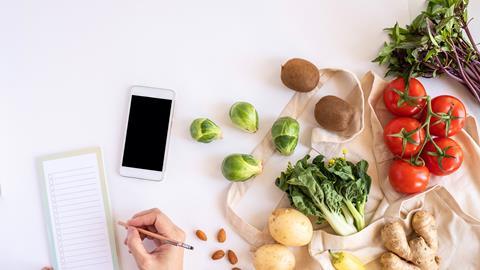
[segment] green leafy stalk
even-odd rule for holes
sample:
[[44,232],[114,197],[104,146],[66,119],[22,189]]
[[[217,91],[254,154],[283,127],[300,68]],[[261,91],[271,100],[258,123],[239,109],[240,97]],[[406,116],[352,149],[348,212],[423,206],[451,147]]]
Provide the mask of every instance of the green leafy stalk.
[[413,77],[435,77],[440,74],[444,74],[466,86],[476,100],[480,102],[480,52],[468,27],[469,21],[467,13],[468,0],[428,0],[426,10],[416,17],[411,24],[403,28],[396,24],[392,27],[386,29],[390,40],[384,44],[374,62],[387,66],[386,76],[401,76],[407,79]]
[[287,168],[276,180],[276,184],[279,188],[287,193],[292,205],[300,211],[307,215],[317,217],[318,221],[327,221],[337,234],[342,235],[350,235],[364,228],[365,227],[364,214],[364,209],[370,187],[370,178],[366,173],[368,166],[367,161],[360,161],[357,165],[347,161],[343,158],[333,159],[326,166],[323,156],[319,155],[310,163],[308,154],[293,166],[290,163]]
[[338,171],[341,171],[343,176],[338,178],[335,183],[336,190],[344,197],[344,202],[354,218],[356,227],[360,232],[365,226],[364,210],[370,188],[371,180],[367,173],[368,168],[368,164],[364,159],[356,164],[351,163],[343,158],[337,158],[328,164],[331,164],[329,169],[335,171],[338,176]]

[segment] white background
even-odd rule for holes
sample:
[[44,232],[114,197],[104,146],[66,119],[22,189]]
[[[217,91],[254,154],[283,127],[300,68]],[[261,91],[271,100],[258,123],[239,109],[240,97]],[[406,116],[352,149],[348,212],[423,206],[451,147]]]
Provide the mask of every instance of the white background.
[[[12,1],[0,0],[0,183],[2,190],[0,201],[0,269],[38,269],[49,263],[43,213],[40,204],[39,180],[36,172],[34,159],[39,156],[89,146],[99,146],[103,148],[114,219],[127,219],[137,211],[154,207],[160,208],[188,233],[188,242],[197,247],[196,252],[186,252],[185,269],[228,269],[228,262],[211,262],[209,255],[217,248],[233,248],[238,251],[242,269],[251,269],[248,246],[232,232],[224,216],[224,204],[228,183],[221,175],[219,167],[224,156],[232,152],[249,152],[268,131],[276,117],[293,93],[283,86],[279,78],[280,65],[290,57],[305,57],[321,67],[341,67],[350,69],[360,76],[370,69],[382,74],[384,70],[371,62],[386,37],[382,30],[398,21],[403,25],[417,14],[420,1],[394,0],[356,1],[280,0],[258,1],[143,1],[139,0],[121,1]],[[156,183],[124,178],[118,174],[122,136],[125,123],[128,87],[135,84],[176,89],[177,99],[165,182]],[[227,116],[229,105],[238,100],[250,101],[257,107],[261,120],[260,129],[255,135],[246,134],[232,127]],[[188,127],[193,118],[207,116],[223,127],[224,140],[207,145],[193,142],[189,136]],[[461,86],[439,81],[423,80],[430,94],[453,93],[465,101],[470,113],[480,116],[480,108]],[[227,244],[199,243],[192,234],[195,228],[203,228],[212,240],[219,227],[225,227],[229,233]],[[116,233],[122,269],[134,269],[134,262],[123,245],[124,230],[119,229]],[[480,6],[478,1],[471,1],[470,15],[477,18],[471,25],[475,35],[480,42]]]

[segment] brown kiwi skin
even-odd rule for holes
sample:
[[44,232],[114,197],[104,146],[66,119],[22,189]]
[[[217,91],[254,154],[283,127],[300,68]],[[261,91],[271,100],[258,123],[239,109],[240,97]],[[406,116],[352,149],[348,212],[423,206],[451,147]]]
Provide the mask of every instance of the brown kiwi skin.
[[281,79],[285,86],[293,90],[300,92],[309,92],[316,88],[319,82],[320,75],[317,67],[312,63],[306,60],[298,58],[292,58],[285,63],[282,67],[281,72]]
[[314,113],[317,123],[326,129],[329,130],[338,132],[345,131],[348,127],[353,117],[354,111],[353,107],[347,102],[335,96],[329,95],[321,98],[316,104]]

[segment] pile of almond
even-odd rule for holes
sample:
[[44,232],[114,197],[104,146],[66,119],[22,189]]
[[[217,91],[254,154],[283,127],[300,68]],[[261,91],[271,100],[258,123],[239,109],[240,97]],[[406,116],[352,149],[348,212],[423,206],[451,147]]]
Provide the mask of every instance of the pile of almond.
[[[236,254],[233,250],[228,249],[226,253],[223,249],[219,249],[214,252],[211,256],[212,260],[219,260],[225,257],[225,254],[230,263],[230,264],[234,265],[238,263],[238,258]],[[217,240],[220,244],[225,242],[227,238],[226,231],[222,228],[218,231],[217,236]],[[203,241],[207,241],[208,239],[206,233],[201,230],[196,230],[195,234],[199,239]],[[235,267],[231,269],[234,270],[241,270],[240,268],[236,267]]]

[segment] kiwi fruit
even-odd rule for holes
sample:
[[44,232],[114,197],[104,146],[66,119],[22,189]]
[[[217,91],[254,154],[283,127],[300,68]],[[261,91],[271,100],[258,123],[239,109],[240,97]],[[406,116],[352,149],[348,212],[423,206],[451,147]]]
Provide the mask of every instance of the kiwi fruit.
[[285,86],[293,90],[300,92],[309,92],[316,88],[317,84],[318,86],[320,76],[318,68],[310,62],[306,60],[298,58],[294,58],[289,60],[282,66],[281,73],[281,79]]
[[316,121],[325,129],[338,132],[345,131],[348,127],[352,118],[353,118],[354,110],[352,106],[347,102],[342,99],[332,95],[328,95],[321,98],[316,104],[314,113]]

